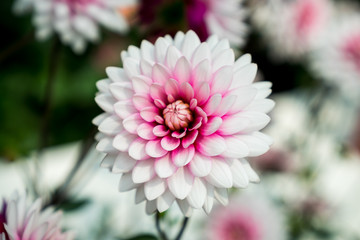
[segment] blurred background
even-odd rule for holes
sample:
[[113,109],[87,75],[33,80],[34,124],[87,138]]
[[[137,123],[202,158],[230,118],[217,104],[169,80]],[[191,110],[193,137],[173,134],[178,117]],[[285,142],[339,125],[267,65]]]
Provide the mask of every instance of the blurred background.
[[[233,191],[233,199],[228,209],[236,211],[247,220],[239,225],[244,236],[231,238],[240,240],[323,239],[353,240],[360,239],[360,113],[360,0],[248,0],[241,1],[246,29],[243,34],[243,43],[233,44],[236,54],[250,53],[254,62],[259,66],[258,81],[266,80],[273,83],[273,93],[271,97],[277,103],[270,115],[272,120],[265,132],[275,139],[269,153],[249,160],[262,179],[260,184],[251,186],[245,190]],[[160,36],[191,28],[189,21],[189,7],[197,1],[191,0],[142,0],[126,8],[117,9],[127,22],[129,29],[125,33],[117,34],[104,28],[100,30],[101,39],[95,44],[89,44],[83,53],[77,54],[70,48],[61,44],[56,33],[46,41],[37,41],[32,13],[20,15],[14,13],[14,1],[0,1],[0,8],[0,141],[0,197],[7,197],[15,190],[23,191],[27,189],[35,196],[40,196],[46,199],[47,204],[63,210],[65,214],[64,228],[75,231],[78,239],[156,239],[153,217],[144,215],[144,206],[133,205],[134,193],[117,193],[118,176],[98,168],[101,156],[92,149],[93,140],[96,130],[91,121],[101,112],[94,100],[97,81],[106,77],[105,70],[106,66],[121,66],[120,53],[130,45],[139,46],[143,38],[152,41]],[[192,219],[183,239],[211,239],[207,235],[214,223],[226,222],[218,212],[226,211],[219,206],[219,210],[208,217],[199,212]],[[168,229],[176,229],[180,216],[177,209],[172,209],[166,215]]]

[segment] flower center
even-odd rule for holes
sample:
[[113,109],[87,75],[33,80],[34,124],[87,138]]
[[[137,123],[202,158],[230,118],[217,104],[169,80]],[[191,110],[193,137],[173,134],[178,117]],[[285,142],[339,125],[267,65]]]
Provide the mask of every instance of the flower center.
[[189,108],[189,104],[185,103],[181,100],[176,100],[178,101],[169,104],[163,111],[163,115],[165,120],[165,124],[170,130],[174,131],[178,131],[187,127],[188,127],[189,123],[193,121],[193,116],[191,111]]

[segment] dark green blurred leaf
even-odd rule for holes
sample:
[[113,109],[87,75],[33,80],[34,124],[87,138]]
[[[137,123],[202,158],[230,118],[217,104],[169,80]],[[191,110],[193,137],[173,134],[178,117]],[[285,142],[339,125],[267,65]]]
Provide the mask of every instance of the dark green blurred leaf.
[[58,208],[64,211],[74,211],[79,210],[84,207],[91,202],[89,199],[67,199],[67,200],[59,205],[58,204]]
[[157,240],[158,238],[156,236],[148,234],[143,234],[145,235],[141,235],[130,238],[125,239],[123,238],[117,238],[120,240]]

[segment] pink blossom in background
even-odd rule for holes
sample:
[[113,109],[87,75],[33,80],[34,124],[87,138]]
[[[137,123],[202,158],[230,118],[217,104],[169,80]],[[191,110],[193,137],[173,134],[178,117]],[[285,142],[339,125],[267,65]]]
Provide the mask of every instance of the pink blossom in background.
[[353,34],[350,34],[344,42],[342,50],[344,54],[344,60],[348,61],[351,65],[352,63],[354,67],[360,74],[360,28],[357,32],[356,30]]
[[152,213],[157,210],[161,212],[166,210],[176,201],[185,215],[190,215],[193,208],[201,208],[210,213],[215,199],[225,204],[227,200],[227,189],[233,187],[244,188],[251,182],[258,182],[259,178],[244,157],[261,155],[267,151],[272,141],[268,136],[259,132],[270,120],[267,114],[274,106],[274,102],[266,97],[271,93],[271,83],[265,82],[253,83],[258,67],[251,62],[251,56],[247,54],[235,61],[234,53],[227,40],[212,36],[205,42],[201,42],[199,38],[192,30],[185,34],[179,31],[174,39],[169,36],[159,38],[154,45],[144,40],[139,48],[132,46],[121,53],[124,68],[107,67],[108,78],[97,82],[99,92],[95,99],[98,104],[105,112],[93,120],[99,129],[97,150],[106,154],[101,165],[116,173],[122,173],[119,188],[120,192],[136,189],[136,203],[146,201],[147,212]]
[[136,4],[136,0],[60,0],[17,0],[14,5],[14,11],[20,14],[26,11],[33,11],[33,20],[36,30],[36,37],[40,40],[48,39],[53,33],[57,33],[64,44],[69,46],[77,53],[81,53],[85,50],[87,42],[97,42],[100,38],[100,31],[99,24],[114,32],[119,33],[127,32],[128,27],[128,23],[125,16],[121,15],[122,12],[117,10],[131,7]]
[[261,4],[256,11],[253,18],[255,24],[259,26],[270,42],[271,46],[271,52],[274,57],[278,59],[289,59],[296,60],[302,57],[311,50],[317,39],[328,23],[332,10],[332,6],[330,0],[305,0],[283,1],[277,1],[273,0],[266,4]]
[[0,210],[0,239],[2,236],[2,240],[69,240],[74,239],[73,234],[62,232],[59,224],[62,216],[61,212],[54,212],[50,209],[42,210],[40,198],[30,205],[25,195],[21,196],[15,193],[10,200],[3,200],[2,207]]
[[178,13],[184,12],[185,20],[178,19],[179,22],[175,21],[175,23],[161,22],[164,19],[159,19],[159,15],[164,14],[165,9],[171,8],[172,5],[177,3],[180,1],[156,0],[141,0],[140,11],[139,11],[141,22],[149,26],[149,30],[153,28],[158,20],[162,24],[155,29],[155,34],[157,38],[159,35],[176,33],[180,29],[192,30],[196,32],[201,41],[205,41],[210,35],[215,34],[222,38],[227,38],[233,47],[240,47],[244,45],[247,32],[247,27],[245,23],[246,13],[245,7],[242,4],[244,0],[183,0],[183,9],[178,9]]
[[285,238],[284,219],[276,206],[267,198],[261,193],[256,191],[249,194],[244,194],[236,193],[231,199],[231,203],[227,206],[217,206],[214,210],[208,217],[205,229],[206,233],[206,239],[211,240],[284,240]]
[[331,85],[333,85],[354,93],[355,95],[359,95],[357,90],[360,85],[360,18],[357,11],[348,10],[343,12],[338,13],[338,15],[318,40],[317,47],[312,55],[311,62],[314,73]]

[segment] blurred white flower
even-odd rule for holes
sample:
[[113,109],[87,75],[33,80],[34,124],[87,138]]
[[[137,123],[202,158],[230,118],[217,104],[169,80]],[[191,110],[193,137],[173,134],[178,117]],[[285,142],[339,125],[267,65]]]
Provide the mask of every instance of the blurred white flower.
[[268,136],[258,132],[271,121],[267,114],[274,107],[274,102],[266,97],[271,93],[271,83],[265,82],[253,83],[258,67],[251,62],[251,55],[245,55],[235,61],[234,53],[227,40],[219,40],[215,35],[202,43],[192,30],[185,34],[179,31],[173,39],[169,36],[159,38],[154,45],[146,41],[142,42],[140,49],[133,46],[122,52],[123,68],[111,67],[107,68],[108,79],[97,82],[99,92],[95,100],[105,112],[93,120],[99,127],[97,150],[107,154],[101,165],[116,173],[122,173],[119,190],[126,191],[133,189],[137,191],[136,202],[147,201],[147,213],[152,213],[157,210],[161,212],[166,210],[176,201],[185,215],[190,215],[193,208],[204,208],[205,212],[210,212],[215,198],[222,203],[227,203],[227,189],[233,187],[245,187],[251,182],[258,182],[259,178],[244,157],[258,156],[266,152],[272,142]]
[[334,86],[357,92],[360,85],[360,16],[357,11],[351,12],[348,11],[340,13],[338,17],[333,19],[332,23],[326,30],[318,41],[318,43],[312,58],[312,65],[315,73]]
[[266,40],[266,44],[269,44],[270,52],[275,59],[281,60],[285,59],[292,60],[297,60],[303,57],[305,53],[308,53],[314,43],[317,39],[321,31],[325,28],[331,13],[331,5],[329,0],[296,0],[292,1],[278,0],[272,0],[265,3],[257,4],[252,18],[255,24],[265,36]]
[[16,240],[21,239],[25,240],[29,239],[40,240],[68,240],[73,239],[73,234],[69,233],[63,233],[59,225],[62,216],[62,212],[55,212],[51,209],[41,210],[41,199],[36,200],[33,204],[28,204],[26,195],[21,196],[15,193],[11,199],[3,202],[2,207],[0,210],[0,232],[3,236],[3,239],[10,240]]
[[242,46],[245,42],[245,36],[247,32],[247,27],[244,21],[246,14],[245,8],[242,5],[243,0],[186,0],[186,15],[190,29],[194,30],[199,36],[201,40],[206,40],[210,35],[215,34],[222,38],[228,39],[233,46]]
[[231,203],[227,206],[219,206],[215,208],[213,212],[209,215],[205,229],[206,233],[206,239],[211,240],[282,240],[286,239],[285,224],[283,216],[279,209],[264,193],[257,191],[251,193],[239,194],[239,193],[231,198]]
[[128,24],[124,16],[121,15],[121,9],[132,7],[136,2],[136,0],[16,0],[14,7],[15,13],[22,13],[28,11],[33,11],[33,22],[36,28],[36,37],[40,40],[48,39],[55,31],[58,34],[62,42],[67,45],[71,46],[75,53],[82,53],[85,49],[87,41],[96,42],[100,39],[100,33],[99,24],[114,32],[123,33],[128,29]]

